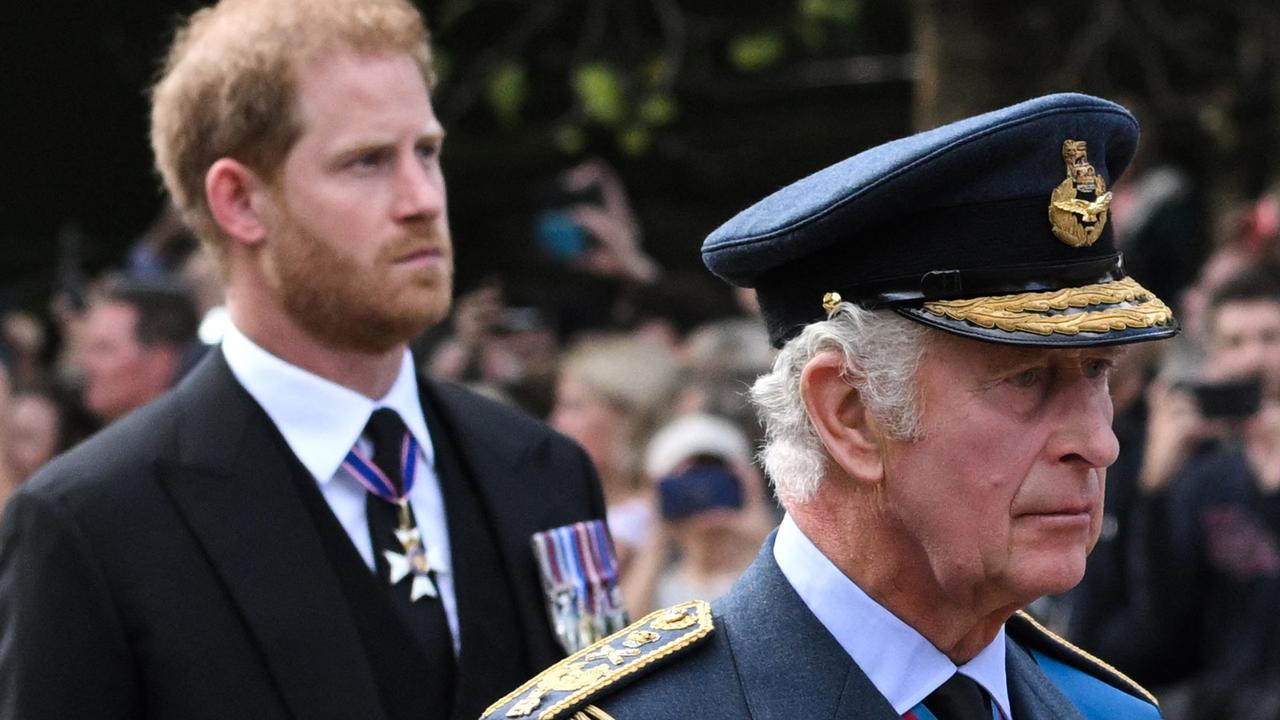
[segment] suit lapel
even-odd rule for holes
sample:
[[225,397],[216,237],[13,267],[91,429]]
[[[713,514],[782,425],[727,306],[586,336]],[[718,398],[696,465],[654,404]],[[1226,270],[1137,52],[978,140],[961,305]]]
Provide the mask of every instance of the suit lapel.
[[177,391],[179,406],[179,454],[175,466],[162,469],[161,478],[245,618],[292,712],[302,718],[384,718],[378,694],[342,591],[289,474],[295,471],[287,459],[288,448],[263,411],[234,379],[219,349],[214,349]]
[[715,606],[726,633],[753,720],[788,720],[796,717],[871,720],[897,720],[899,716],[827,630],[816,619],[783,576],[774,559],[772,534],[751,566],[727,596]]
[[441,423],[449,430],[458,450],[458,461],[474,480],[484,511],[491,520],[503,566],[525,634],[531,662],[535,668],[542,668],[564,655],[550,633],[544,599],[540,593],[541,582],[532,559],[531,540],[533,533],[554,526],[552,511],[557,506],[554,497],[548,497],[552,478],[530,477],[524,472],[524,460],[538,448],[519,432],[514,432],[505,419],[457,390],[420,377],[420,386],[428,399],[424,406],[439,409]]
[[1063,695],[1038,666],[1028,652],[1011,639],[1007,639],[1006,654],[1007,679],[1013,716],[1019,720],[1084,720],[1077,708]]

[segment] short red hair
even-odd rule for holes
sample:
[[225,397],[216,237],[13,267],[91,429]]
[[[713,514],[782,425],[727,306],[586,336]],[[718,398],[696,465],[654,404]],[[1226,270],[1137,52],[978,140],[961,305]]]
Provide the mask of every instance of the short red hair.
[[224,0],[196,12],[179,28],[152,94],[151,141],[157,167],[176,207],[225,272],[227,238],[211,214],[204,188],[206,171],[219,159],[230,156],[271,181],[303,130],[296,112],[297,69],[323,55],[343,48],[368,53],[389,51],[407,54],[417,62],[428,89],[435,85],[428,33],[419,10],[406,0]]

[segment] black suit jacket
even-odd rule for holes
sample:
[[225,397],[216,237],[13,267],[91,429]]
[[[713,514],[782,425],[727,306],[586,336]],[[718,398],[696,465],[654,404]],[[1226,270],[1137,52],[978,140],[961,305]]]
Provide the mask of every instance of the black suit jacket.
[[[175,390],[114,425],[50,465],[13,496],[0,523],[0,717],[4,720],[59,718],[231,718],[387,718],[347,600],[290,473],[301,467],[266,414],[235,380],[220,352],[214,352]],[[536,531],[604,515],[595,474],[581,449],[530,418],[455,387],[422,381],[431,404],[454,431],[458,451],[473,474],[494,529],[508,583],[514,590],[529,674],[562,656],[550,627],[528,538]],[[465,632],[458,683],[483,677],[485,659],[505,648],[466,648]],[[465,549],[454,548],[454,563],[466,562]]]

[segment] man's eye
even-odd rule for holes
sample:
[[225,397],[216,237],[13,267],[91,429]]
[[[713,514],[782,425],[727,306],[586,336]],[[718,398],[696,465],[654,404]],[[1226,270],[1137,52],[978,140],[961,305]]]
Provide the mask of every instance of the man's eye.
[[1040,382],[1044,375],[1044,370],[1040,368],[1029,368],[1021,371],[1011,376],[1008,380],[1016,386],[1024,388],[1031,387]]
[[432,143],[434,144],[426,144],[418,146],[416,150],[417,155],[421,160],[428,161],[433,160],[438,157],[440,150],[439,145]]
[[1092,359],[1085,362],[1082,369],[1085,376],[1089,378],[1100,378],[1108,375],[1113,365],[1112,361],[1105,359]]
[[366,152],[354,156],[350,161],[350,166],[356,168],[362,168],[366,169],[379,167],[384,161],[385,155],[379,152]]

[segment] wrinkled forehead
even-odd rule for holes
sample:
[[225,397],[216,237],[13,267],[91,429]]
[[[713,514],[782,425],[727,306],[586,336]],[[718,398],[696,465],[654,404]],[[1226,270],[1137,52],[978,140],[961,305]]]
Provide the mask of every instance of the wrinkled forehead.
[[395,49],[371,51],[340,45],[315,56],[296,70],[295,110],[304,125],[318,115],[328,119],[348,117],[361,118],[360,113],[372,113],[389,108],[401,109],[406,98],[418,101],[417,109],[425,129],[441,130],[430,102],[428,81],[422,76],[412,55]]

